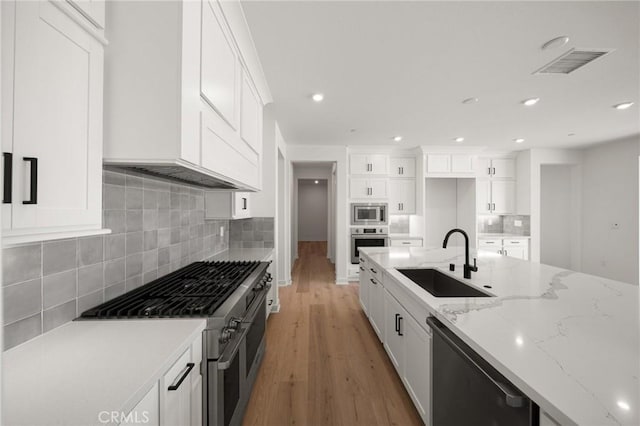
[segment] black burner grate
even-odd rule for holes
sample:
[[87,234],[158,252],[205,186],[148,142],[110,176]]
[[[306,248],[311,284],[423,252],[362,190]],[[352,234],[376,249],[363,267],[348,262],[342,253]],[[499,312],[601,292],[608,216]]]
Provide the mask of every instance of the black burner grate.
[[88,319],[97,319],[163,317],[207,317],[212,315],[215,311],[243,282],[258,266],[260,262],[196,262],[100,305],[82,313],[81,318]]

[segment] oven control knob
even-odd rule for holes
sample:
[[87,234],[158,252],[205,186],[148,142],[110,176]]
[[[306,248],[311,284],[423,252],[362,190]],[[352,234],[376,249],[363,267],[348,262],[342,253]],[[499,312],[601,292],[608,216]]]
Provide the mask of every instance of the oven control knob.
[[242,319],[234,317],[232,317],[229,321],[229,325],[226,327],[229,329],[234,330],[234,331],[238,329],[242,321]]
[[226,343],[230,341],[234,334],[236,330],[228,327],[224,327],[221,332],[220,338],[219,339],[221,343]]
[[273,278],[271,274],[267,274],[265,278],[265,282],[272,282]]

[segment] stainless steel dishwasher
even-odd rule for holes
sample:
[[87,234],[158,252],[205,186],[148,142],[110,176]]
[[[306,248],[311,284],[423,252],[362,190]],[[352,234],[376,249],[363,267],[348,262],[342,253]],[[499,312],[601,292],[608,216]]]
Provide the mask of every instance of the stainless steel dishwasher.
[[432,348],[432,415],[434,426],[495,425],[514,426],[539,424],[539,407],[527,397],[437,319],[430,316],[426,321],[433,331]]

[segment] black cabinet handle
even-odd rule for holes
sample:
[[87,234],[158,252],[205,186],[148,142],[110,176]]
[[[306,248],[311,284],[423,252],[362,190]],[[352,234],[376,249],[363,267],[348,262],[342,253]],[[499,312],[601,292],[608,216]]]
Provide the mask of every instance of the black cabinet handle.
[[4,161],[3,196],[3,203],[8,204],[12,203],[12,181],[13,171],[12,173],[13,153],[4,152],[3,155]]
[[37,204],[37,197],[38,175],[38,159],[34,157],[23,157],[23,161],[30,163],[30,196],[29,200],[23,201],[23,204]]
[[377,283],[374,279],[370,278],[370,281],[375,285],[377,285]]
[[403,318],[404,317],[400,316],[398,318],[398,334],[399,336],[403,336],[402,329],[402,322]]
[[195,365],[194,363],[187,363],[185,368],[183,371],[183,373],[178,380],[173,382],[168,388],[169,391],[173,391],[177,390],[189,374]]
[[247,208],[247,198],[242,197],[244,198],[242,198],[243,202],[243,208],[241,209],[246,210]]
[[399,314],[395,314],[395,330],[397,334],[399,331],[399,323],[398,319],[400,315]]

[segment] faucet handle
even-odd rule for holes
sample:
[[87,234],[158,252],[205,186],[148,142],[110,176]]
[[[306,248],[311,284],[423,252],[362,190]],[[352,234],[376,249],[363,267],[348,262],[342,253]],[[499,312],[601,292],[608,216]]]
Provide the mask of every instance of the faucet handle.
[[472,271],[476,272],[478,271],[477,262],[477,258],[474,258],[473,263],[473,267],[469,267]]

